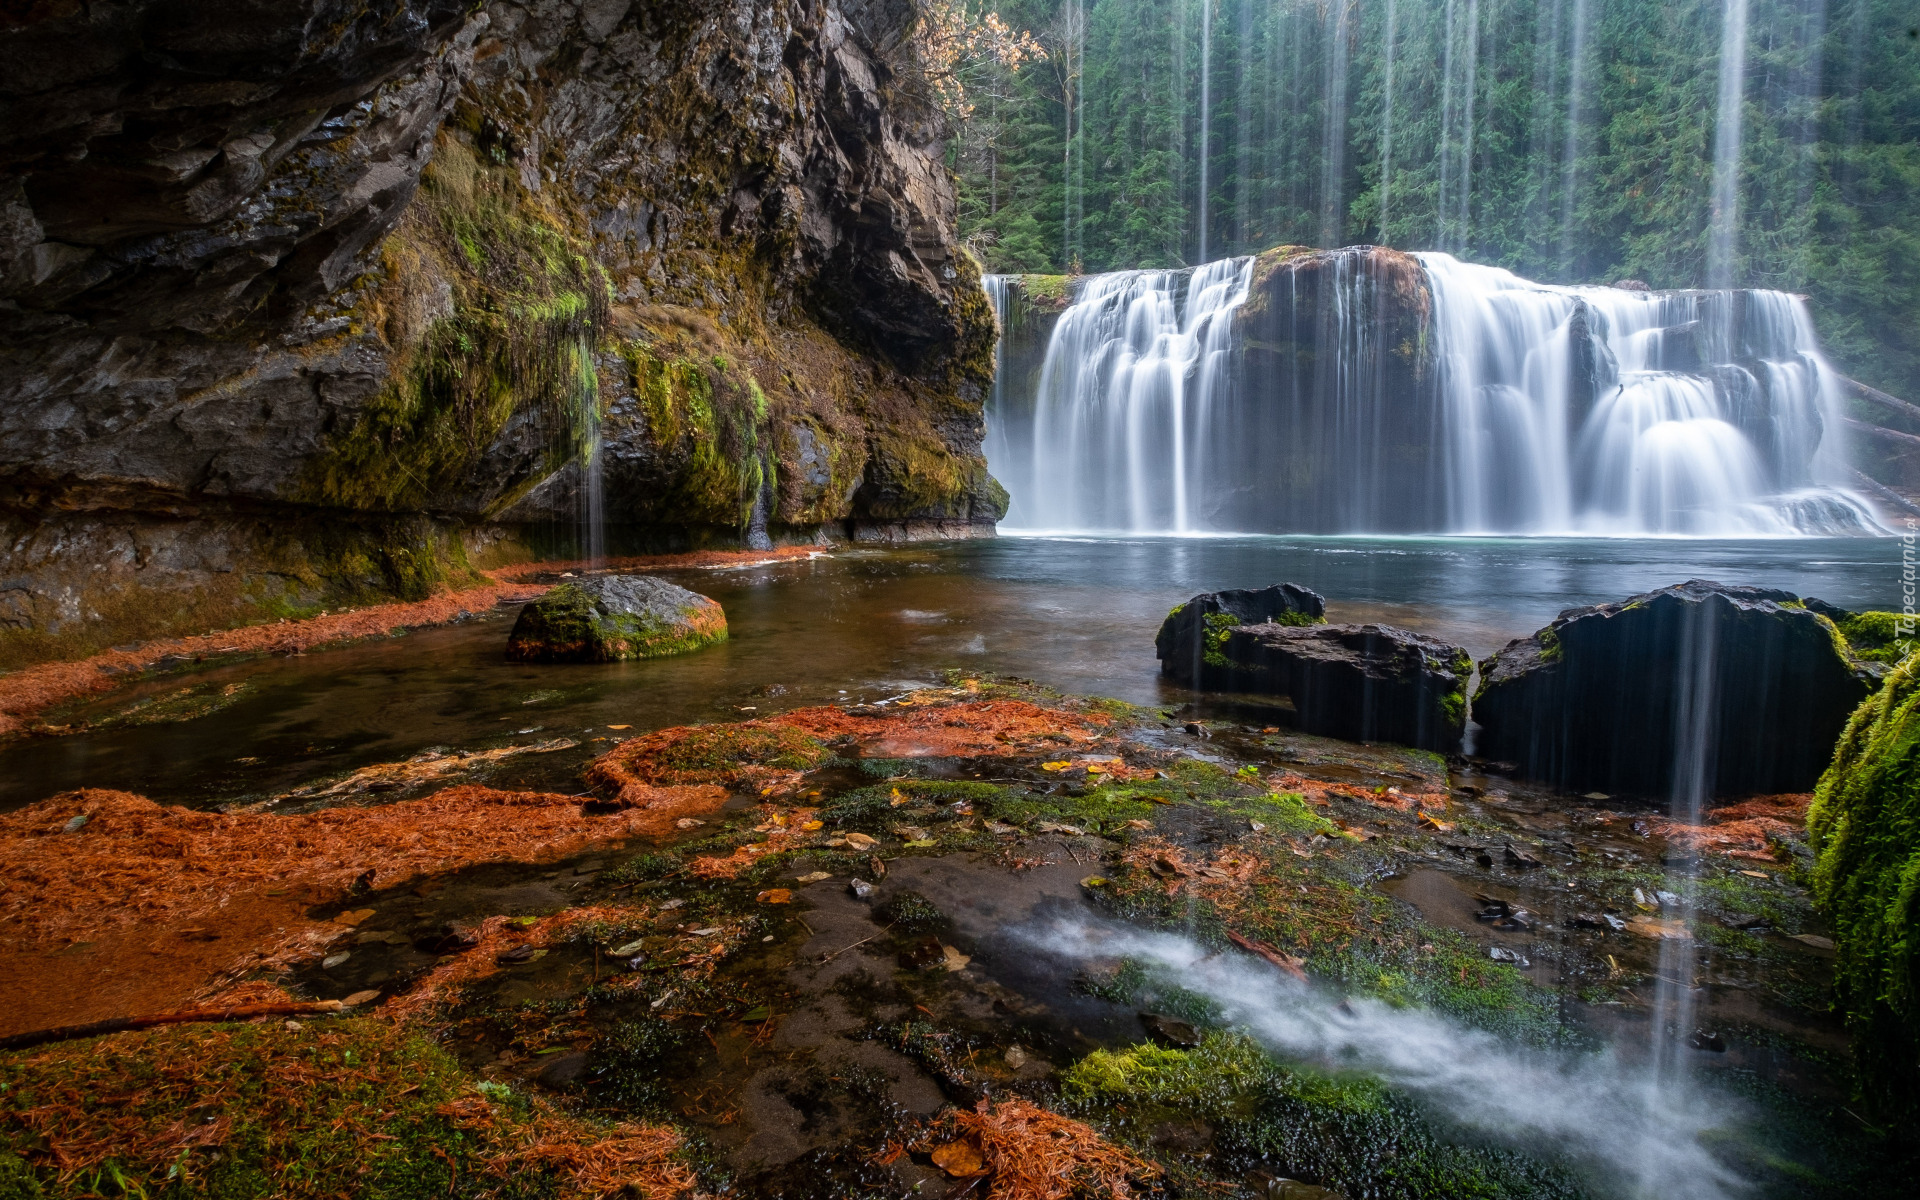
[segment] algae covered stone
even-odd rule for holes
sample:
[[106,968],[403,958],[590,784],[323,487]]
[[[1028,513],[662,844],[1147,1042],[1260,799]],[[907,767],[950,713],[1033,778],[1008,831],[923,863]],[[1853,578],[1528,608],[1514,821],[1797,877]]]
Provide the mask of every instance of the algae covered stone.
[[728,630],[724,613],[717,601],[651,576],[608,576],[595,579],[561,584],[523,608],[508,641],[507,655],[511,660],[535,662],[603,662],[664,656],[693,650],[726,639]]

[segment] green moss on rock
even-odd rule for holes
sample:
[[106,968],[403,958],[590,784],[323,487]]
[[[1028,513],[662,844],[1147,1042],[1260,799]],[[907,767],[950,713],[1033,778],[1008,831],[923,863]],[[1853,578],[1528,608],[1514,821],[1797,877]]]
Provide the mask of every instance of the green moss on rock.
[[660,580],[642,576],[613,576],[580,583],[562,584],[523,608],[508,641],[509,659],[538,662],[567,661],[605,662],[676,655],[724,640],[728,634],[724,614],[713,600]]
[[1920,1128],[1920,936],[1920,732],[1920,658],[1910,657],[1890,674],[1881,690],[1859,706],[1842,736],[1832,764],[1819,782],[1807,820],[1817,857],[1813,875],[1814,898],[1832,919],[1838,955],[1835,982],[1837,1000],[1853,1034],[1862,1096],[1880,1117],[1913,1131]]
[[383,286],[364,316],[380,330],[394,354],[391,379],[346,426],[332,431],[327,450],[309,465],[299,498],[310,503],[361,510],[396,511],[431,509],[444,492],[459,489],[515,413],[530,413],[548,435],[547,471],[588,452],[599,398],[593,351],[609,312],[606,277],[571,237],[531,203],[510,170],[484,165],[460,138],[443,133],[415,203],[382,249]]
[[1870,661],[1898,663],[1911,651],[1915,643],[1915,627],[1914,618],[1896,612],[1865,612],[1851,616],[1837,626],[1853,656]]

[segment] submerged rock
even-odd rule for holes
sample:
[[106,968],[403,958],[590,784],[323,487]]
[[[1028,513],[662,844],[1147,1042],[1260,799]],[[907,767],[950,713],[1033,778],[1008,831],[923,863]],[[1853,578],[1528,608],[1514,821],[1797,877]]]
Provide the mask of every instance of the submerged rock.
[[1244,690],[1291,697],[1299,731],[1356,741],[1384,741],[1444,752],[1459,749],[1464,723],[1466,692],[1474,664],[1465,649],[1394,627],[1374,624],[1294,626],[1270,623],[1229,628],[1219,651],[1234,682]]
[[651,576],[609,576],[559,585],[523,609],[508,640],[507,655],[511,660],[533,662],[604,662],[678,654],[726,639],[728,626],[721,606],[709,598]]
[[1480,665],[1482,683],[1474,699],[1479,754],[1515,763],[1521,774],[1566,788],[1660,796],[1693,778],[1710,794],[1804,792],[1816,783],[1852,710],[1877,686],[1876,670],[1854,657],[1835,625],[1790,592],[1692,581],[1610,604],[1569,610],[1531,637],[1515,641]]
[[1284,583],[1261,589],[1236,589],[1200,594],[1170,610],[1156,637],[1155,646],[1162,673],[1190,686],[1225,687],[1235,683],[1232,666],[1221,653],[1228,631],[1236,626],[1270,624],[1301,626],[1324,623],[1325,604],[1322,596],[1298,584]]

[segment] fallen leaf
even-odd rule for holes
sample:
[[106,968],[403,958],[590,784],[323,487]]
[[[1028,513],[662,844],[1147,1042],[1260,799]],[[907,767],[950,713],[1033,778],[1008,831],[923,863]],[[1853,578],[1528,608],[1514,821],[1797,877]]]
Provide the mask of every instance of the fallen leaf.
[[1069,761],[1056,761],[1056,762],[1041,763],[1041,769],[1050,772],[1059,772],[1070,768],[1073,764]]
[[1104,877],[1095,875],[1087,877],[1081,880],[1081,886],[1091,888],[1098,888],[1106,886],[1110,881]]
[[1654,939],[1685,940],[1691,936],[1684,921],[1679,919],[1665,920],[1645,916],[1632,918],[1627,921],[1627,930],[1634,935]]
[[943,967],[949,972],[957,972],[968,966],[971,961],[970,957],[963,954],[953,946],[943,944],[942,949],[944,957]]
[[803,884],[817,883],[832,878],[831,873],[823,871],[816,871],[798,877],[797,882]]
[[791,890],[786,888],[775,888],[762,891],[757,896],[758,901],[770,904],[783,904],[790,903],[792,898]]
[[351,927],[358,925],[375,914],[375,909],[367,908],[341,913],[333,919],[335,923]]
[[1772,877],[1767,873],[1762,871],[1752,870],[1742,870],[1737,873],[1747,876],[1759,879],[1769,879]]
[[861,833],[853,832],[844,836],[848,845],[860,850],[866,850],[877,844],[876,839]]
[[630,724],[617,724],[607,726],[607,728],[614,730],[626,730],[632,727]]
[[346,1007],[357,1007],[377,999],[380,994],[378,990],[364,990],[347,996],[342,1002]]
[[818,820],[811,820],[804,823],[801,827],[803,831],[812,832],[817,831],[823,828],[823,822]]
[[980,1150],[969,1141],[960,1140],[946,1143],[935,1148],[931,1153],[932,1163],[953,1178],[969,1178],[986,1174],[986,1165]]

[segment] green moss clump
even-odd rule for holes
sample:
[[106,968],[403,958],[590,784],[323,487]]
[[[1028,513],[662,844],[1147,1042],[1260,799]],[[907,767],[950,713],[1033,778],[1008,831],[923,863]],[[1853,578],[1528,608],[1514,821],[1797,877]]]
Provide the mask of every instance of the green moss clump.
[[669,485],[653,501],[654,510],[678,523],[734,528],[748,524],[754,503],[769,480],[771,440],[767,428],[769,402],[757,379],[721,355],[674,354],[663,345],[636,340],[621,344],[634,390],[654,441],[668,461],[675,464]]
[[[441,1107],[473,1094],[466,1075],[445,1051],[372,1018],[315,1023],[298,1032],[272,1025],[191,1026],[122,1035],[0,1057],[0,1196],[290,1197],[375,1196],[404,1200],[446,1197],[460,1186],[491,1179],[489,1158],[510,1147],[531,1114],[526,1102],[500,1085],[483,1085],[491,1120],[484,1128],[465,1127]],[[517,1197],[554,1196],[566,1190],[549,1171],[521,1168],[505,1192]]]
[[549,439],[547,470],[591,452],[600,401],[593,349],[608,315],[607,280],[579,246],[530,203],[511,170],[484,166],[458,137],[443,135],[404,223],[383,248],[384,288],[371,313],[395,351],[390,383],[348,425],[333,432],[327,450],[309,465],[299,497],[310,503],[361,510],[406,511],[425,509],[467,482],[467,476],[516,412],[531,413]]
[[950,927],[951,921],[937,906],[916,891],[908,890],[896,894],[878,912],[890,926],[910,934],[924,934],[942,931]]
[[1541,629],[1535,636],[1541,646],[1540,661],[1549,663],[1559,661],[1563,654],[1563,649],[1559,641],[1557,633],[1550,627]]
[[1529,1154],[1486,1146],[1457,1144],[1444,1137],[1415,1105],[1369,1077],[1328,1073],[1274,1062],[1250,1039],[1238,1033],[1212,1032],[1194,1050],[1179,1050],[1144,1044],[1117,1051],[1095,1051],[1070,1067],[1062,1079],[1067,1105],[1124,1139],[1145,1141],[1162,1122],[1204,1122],[1214,1129],[1213,1170],[1279,1169],[1346,1193],[1398,1200],[1446,1196],[1509,1200],[1569,1200],[1586,1195],[1570,1169]]
[[1912,650],[1915,640],[1915,625],[1913,619],[1901,613],[1887,612],[1866,612],[1855,615],[1837,626],[1855,658],[1892,664],[1900,662]]
[[1817,857],[1812,880],[1815,901],[1831,917],[1838,953],[1835,981],[1836,998],[1854,1036],[1862,1096],[1882,1119],[1920,1130],[1920,658],[1909,657],[1888,676],[1880,692],[1861,703],[1844,731],[1831,765],[1819,782],[1807,819]]
[[575,584],[561,584],[524,608],[510,635],[507,656],[517,661],[577,661],[608,662],[661,657],[687,652],[726,640],[729,631],[715,604],[706,609],[684,608],[672,616],[654,610],[606,612],[591,593]]
[[1223,651],[1231,630],[1241,624],[1239,618],[1228,612],[1207,613],[1203,619],[1205,628],[1202,633],[1203,651],[1203,662],[1210,667],[1227,668],[1230,664]]
[[732,779],[742,764],[757,764],[785,770],[809,770],[831,759],[832,751],[818,740],[786,725],[723,725],[695,726],[652,755],[653,776],[658,782],[672,784],[713,782]]

